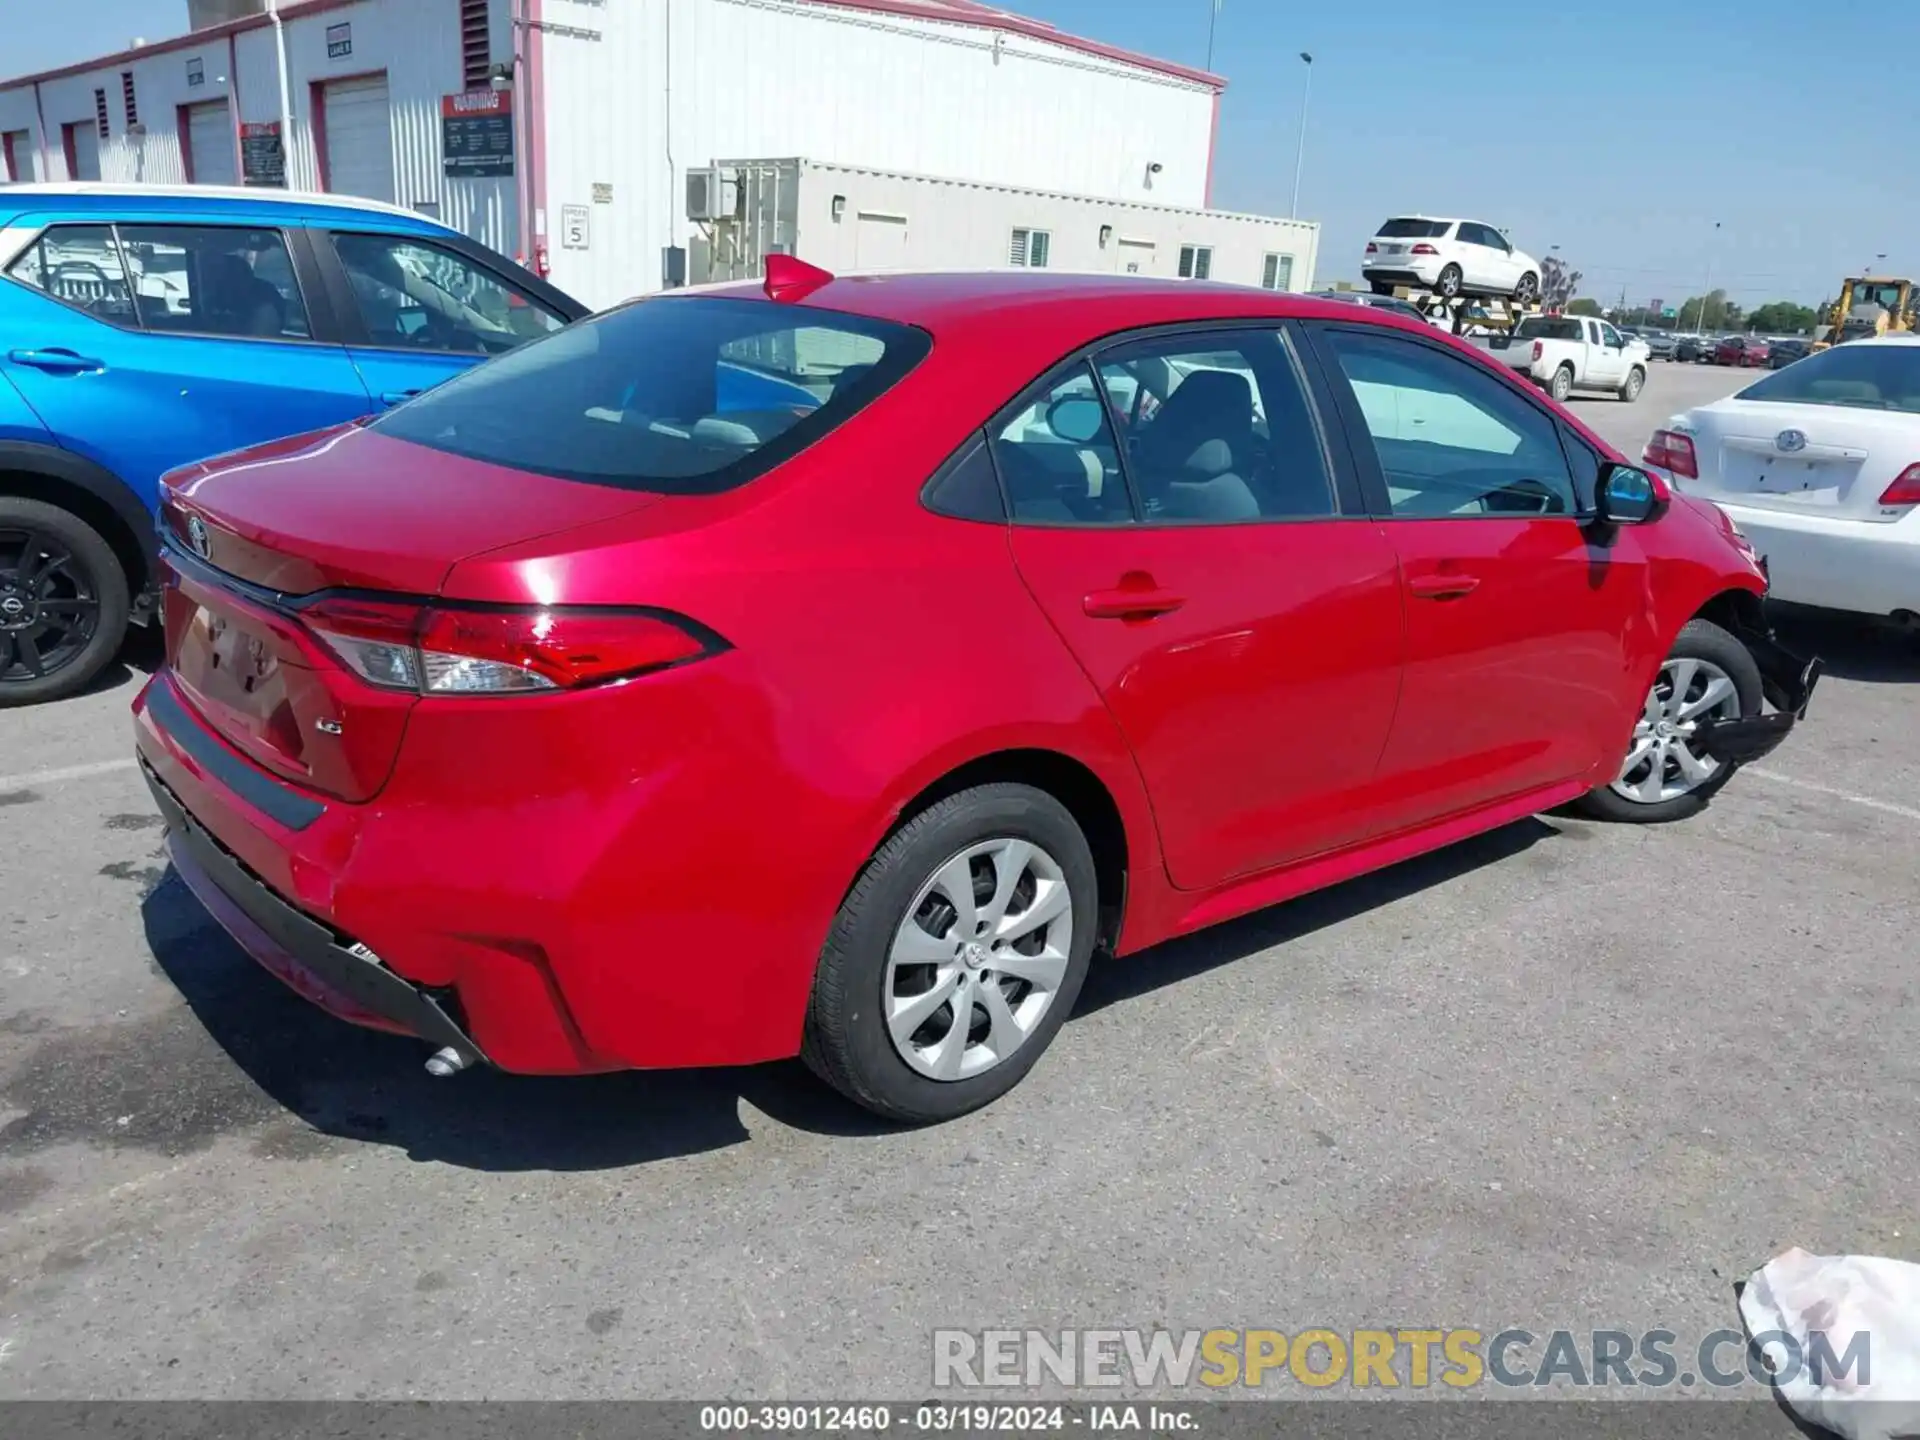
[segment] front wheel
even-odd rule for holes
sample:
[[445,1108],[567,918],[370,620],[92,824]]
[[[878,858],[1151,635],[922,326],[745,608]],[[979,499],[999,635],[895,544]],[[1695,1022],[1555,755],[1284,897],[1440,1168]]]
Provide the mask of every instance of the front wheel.
[[59,699],[81,690],[110,663],[124,639],[129,613],[128,581],[112,548],[93,528],[63,508],[22,497],[0,496],[0,709]]
[[1658,823],[1685,818],[1699,812],[1731,777],[1735,767],[1697,751],[1693,737],[1702,721],[1746,718],[1760,713],[1763,693],[1759,670],[1748,650],[1732,635],[1710,621],[1695,619],[1683,628],[1646,698],[1616,780],[1582,798],[1580,806],[1595,818],[1628,823]]
[[1645,381],[1645,371],[1640,367],[1636,366],[1631,368],[1619,392],[1619,396],[1623,401],[1632,402],[1636,400],[1641,392]]
[[904,824],[874,855],[842,905],[819,961],[803,1034],[802,1058],[819,1077],[854,1102],[886,1118],[916,1123],[943,1121],[977,1109],[1011,1090],[1034,1065],[1073,1009],[1095,944],[1098,909],[1096,874],[1088,842],[1070,813],[1050,794],[1021,784],[996,783],[970,789],[938,802]]

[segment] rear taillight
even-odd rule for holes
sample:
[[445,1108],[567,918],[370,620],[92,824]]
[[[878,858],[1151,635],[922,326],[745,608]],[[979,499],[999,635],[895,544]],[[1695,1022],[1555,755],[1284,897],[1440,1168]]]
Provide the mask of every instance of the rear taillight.
[[1544,346],[1542,340],[1534,340],[1531,352],[1531,359],[1535,362],[1542,360],[1544,355]]
[[1659,429],[1644,447],[1642,459],[1645,464],[1666,470],[1681,478],[1698,479],[1696,452],[1691,438],[1683,433]]
[[1373,242],[1368,242],[1365,248],[1365,254],[1376,254],[1378,250],[1377,244]]
[[1428,244],[1423,243],[1412,246],[1410,254],[1433,256],[1439,253],[1435,246]]
[[656,612],[578,608],[471,608],[343,598],[325,599],[300,610],[299,617],[318,641],[356,675],[375,686],[424,694],[496,695],[568,690],[625,678],[693,660],[718,648],[718,643],[689,622]]
[[1920,504],[1920,462],[1906,468],[1882,493],[1878,503],[1885,507],[1910,506]]

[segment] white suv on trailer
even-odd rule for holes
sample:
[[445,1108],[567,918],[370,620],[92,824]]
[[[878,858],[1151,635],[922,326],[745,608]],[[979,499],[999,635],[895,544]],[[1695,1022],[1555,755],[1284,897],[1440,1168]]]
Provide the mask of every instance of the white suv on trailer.
[[1361,270],[1375,293],[1388,294],[1399,284],[1429,290],[1446,299],[1469,295],[1512,299],[1521,305],[1532,304],[1540,295],[1540,266],[1534,258],[1516,249],[1495,227],[1469,220],[1414,216],[1389,219],[1366,245]]

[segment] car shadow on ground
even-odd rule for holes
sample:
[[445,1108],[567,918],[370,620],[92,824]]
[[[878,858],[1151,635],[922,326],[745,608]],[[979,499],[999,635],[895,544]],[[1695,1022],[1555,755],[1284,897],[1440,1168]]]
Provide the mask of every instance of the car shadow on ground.
[[[784,1125],[817,1134],[854,1138],[887,1135],[898,1128],[849,1104],[812,1077],[797,1060],[752,1067],[557,1078],[511,1076],[482,1068],[445,1080],[426,1075],[424,1043],[349,1027],[298,998],[244,955],[172,872],[142,902],[143,919],[152,956],[191,1009],[180,1021],[200,1027],[195,1083],[230,1089],[228,1100],[203,1097],[202,1108],[267,1121],[258,1148],[266,1158],[303,1156],[330,1138],[394,1146],[415,1159],[497,1172],[599,1170],[716,1150],[750,1139],[753,1119],[740,1102]],[[1534,818],[1386,870],[1123,959],[1098,958],[1076,1009],[1083,1016],[1189,978],[1500,861],[1573,827]],[[311,1129],[274,1135],[274,1105]],[[239,1074],[205,1046],[209,1036]]]
[[152,626],[130,628],[118,654],[103,670],[76,693],[76,697],[107,693],[130,685],[141,686],[158,668],[164,659],[164,635],[157,624]]
[[1920,633],[1868,616],[1782,604],[1773,606],[1772,617],[1780,640],[1801,654],[1820,657],[1825,675],[1841,679],[1883,684],[1920,683]]

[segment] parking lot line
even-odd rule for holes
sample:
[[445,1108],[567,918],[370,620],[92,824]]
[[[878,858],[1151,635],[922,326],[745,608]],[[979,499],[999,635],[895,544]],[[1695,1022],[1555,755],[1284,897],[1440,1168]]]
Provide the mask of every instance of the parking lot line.
[[1920,809],[1855,794],[1812,782],[1801,780],[1766,769],[1747,767],[1744,773],[1794,788],[1843,800],[1867,808],[1913,820],[1920,821]]
[[83,779],[133,768],[136,762],[131,756],[118,759],[37,771],[14,775],[0,776],[0,792],[27,789],[68,781]]

